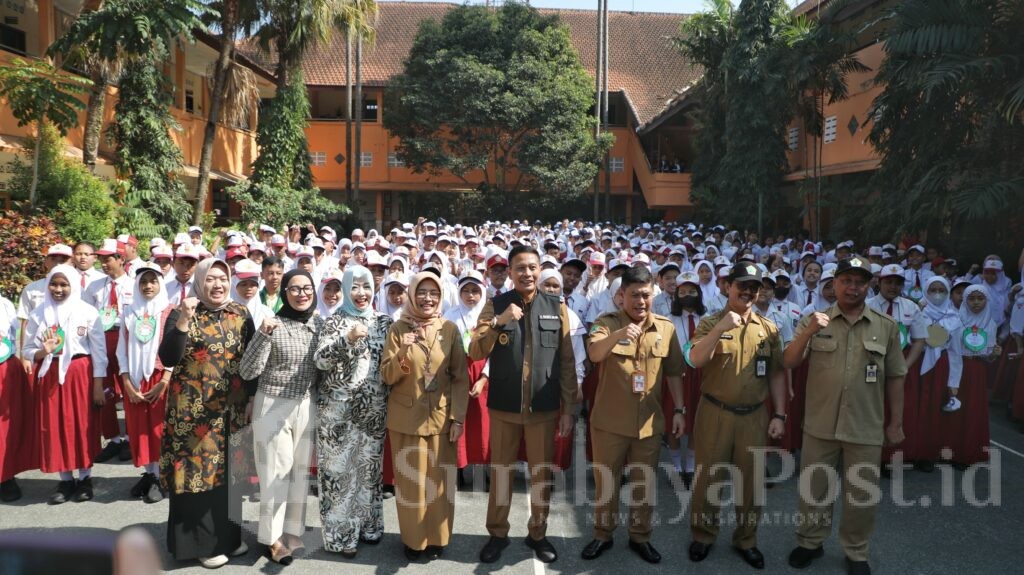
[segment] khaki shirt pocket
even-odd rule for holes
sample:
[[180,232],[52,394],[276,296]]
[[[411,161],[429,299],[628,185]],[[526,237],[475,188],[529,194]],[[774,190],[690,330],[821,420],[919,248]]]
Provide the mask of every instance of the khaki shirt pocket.
[[402,406],[407,408],[411,408],[414,403],[414,396],[404,393],[394,393],[394,392],[389,395],[391,401],[394,401],[397,405]]
[[816,336],[811,338],[810,348],[812,352],[810,357],[812,365],[821,368],[834,368],[837,362],[838,351],[837,353],[838,344],[835,339]]

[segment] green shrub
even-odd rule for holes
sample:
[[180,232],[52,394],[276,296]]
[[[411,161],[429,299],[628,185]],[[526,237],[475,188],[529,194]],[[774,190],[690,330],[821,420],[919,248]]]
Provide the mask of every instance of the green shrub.
[[52,245],[63,241],[53,221],[48,217],[37,214],[27,214],[17,211],[0,212],[0,293],[12,300],[16,299],[27,284],[45,275],[44,258],[47,249]]

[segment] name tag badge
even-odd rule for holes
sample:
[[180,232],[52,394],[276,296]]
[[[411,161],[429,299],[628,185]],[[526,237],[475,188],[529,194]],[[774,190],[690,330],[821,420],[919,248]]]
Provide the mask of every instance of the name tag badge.
[[755,363],[755,369],[756,377],[762,378],[766,377],[767,373],[767,357],[757,357]]
[[874,362],[866,364],[865,377],[865,382],[869,384],[874,384],[878,382],[878,364]]
[[643,394],[646,390],[646,375],[642,372],[637,371],[632,374],[632,382],[633,392],[639,394]]

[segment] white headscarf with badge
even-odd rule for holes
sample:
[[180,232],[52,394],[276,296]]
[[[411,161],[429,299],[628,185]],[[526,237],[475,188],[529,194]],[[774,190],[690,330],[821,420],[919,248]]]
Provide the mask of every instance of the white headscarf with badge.
[[[135,296],[125,312],[124,321],[124,332],[121,337],[126,347],[129,377],[136,389],[140,389],[142,381],[151,377],[155,369],[160,341],[160,322],[162,313],[169,305],[167,294],[160,279],[162,275],[158,267],[152,264],[146,264],[136,269],[135,286]],[[158,280],[158,293],[148,300],[142,295],[141,280],[149,274],[154,274]]]

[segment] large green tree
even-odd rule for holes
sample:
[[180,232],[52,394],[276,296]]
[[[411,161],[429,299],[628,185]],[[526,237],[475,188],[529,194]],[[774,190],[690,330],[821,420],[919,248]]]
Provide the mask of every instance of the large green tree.
[[590,113],[595,97],[592,85],[570,41],[568,29],[554,16],[543,16],[534,9],[518,2],[509,2],[496,11],[482,6],[459,6],[451,9],[440,24],[432,20],[422,22],[402,73],[394,78],[385,96],[384,128],[401,140],[396,152],[415,172],[436,174],[450,172],[474,189],[507,193],[524,190],[543,191],[545,196],[577,197],[595,178],[601,155],[610,143],[610,136],[594,142],[595,119]]
[[929,238],[974,233],[992,242],[991,231],[1005,227],[994,224],[1019,215],[1024,192],[1024,56],[1024,0],[907,0],[896,5],[884,37],[886,56],[877,78],[885,90],[876,98],[871,139],[883,158],[872,187],[885,195],[885,201],[875,201],[868,223],[873,230],[904,231],[930,230]]

